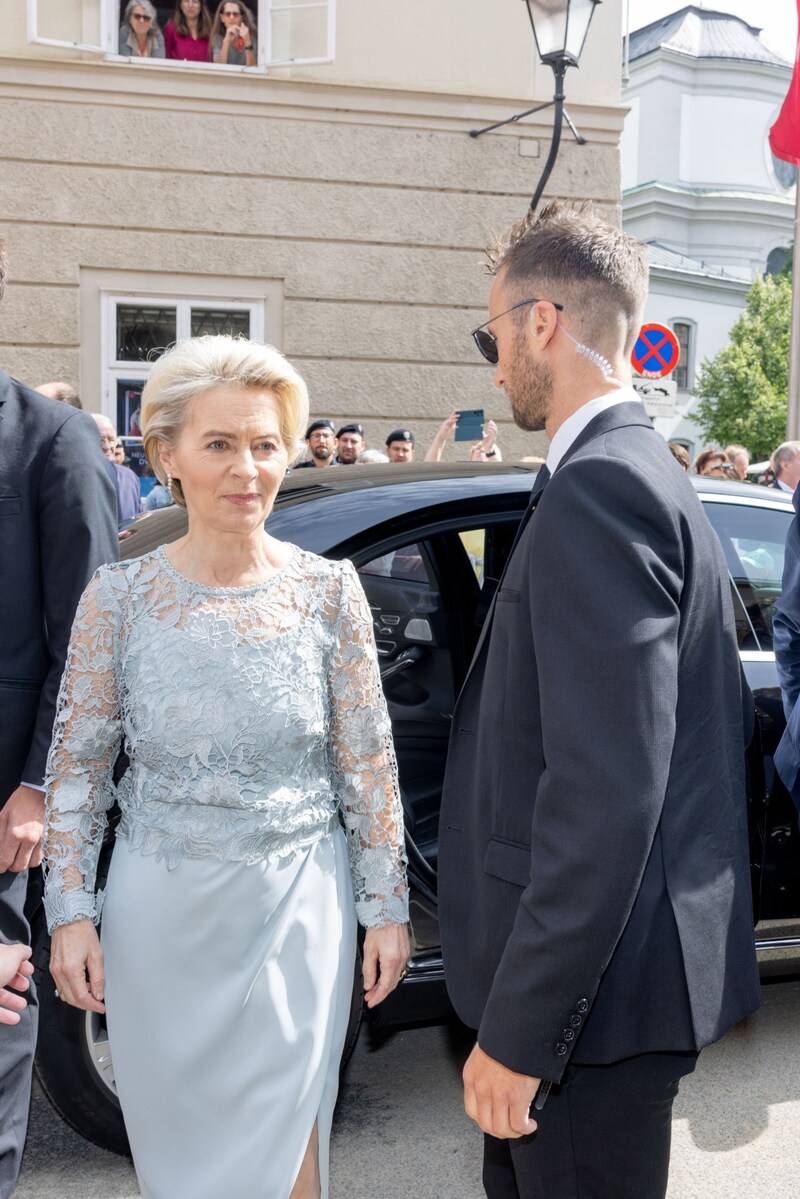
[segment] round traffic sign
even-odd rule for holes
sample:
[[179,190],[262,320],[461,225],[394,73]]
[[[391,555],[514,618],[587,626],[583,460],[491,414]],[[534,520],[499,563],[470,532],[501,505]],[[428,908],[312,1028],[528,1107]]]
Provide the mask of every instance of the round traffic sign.
[[650,323],[642,326],[631,356],[631,361],[635,371],[646,378],[660,378],[670,373],[678,363],[680,355],[679,345],[675,334],[666,326],[656,323]]

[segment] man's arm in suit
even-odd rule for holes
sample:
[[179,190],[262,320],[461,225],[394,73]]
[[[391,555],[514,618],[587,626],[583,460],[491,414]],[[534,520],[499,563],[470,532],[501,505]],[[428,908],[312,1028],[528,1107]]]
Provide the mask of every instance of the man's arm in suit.
[[796,513],[787,534],[781,595],[775,606],[773,622],[773,638],[778,673],[786,717],[788,721],[800,695],[800,487],[794,491],[793,504]]
[[613,457],[574,458],[555,474],[536,513],[529,544],[531,611],[540,697],[544,768],[538,787],[531,836],[531,882],[521,895],[515,923],[496,975],[477,1040],[484,1053],[519,1074],[558,1081],[567,1063],[575,1029],[586,1019],[600,982],[626,924],[638,892],[663,807],[675,737],[679,606],[684,571],[682,543],[676,519],[651,481],[632,463]]
[[[41,691],[34,732],[21,779],[23,784],[42,785],[55,715],[59,687],[66,660],[72,624],[78,601],[90,577],[99,565],[119,558],[115,495],[106,472],[94,422],[87,414],[75,411],[59,427],[52,440],[40,483],[38,502],[38,545],[31,550],[40,556],[44,607],[50,663]],[[44,796],[22,784],[8,799],[0,814],[0,869],[22,870],[39,862]]]

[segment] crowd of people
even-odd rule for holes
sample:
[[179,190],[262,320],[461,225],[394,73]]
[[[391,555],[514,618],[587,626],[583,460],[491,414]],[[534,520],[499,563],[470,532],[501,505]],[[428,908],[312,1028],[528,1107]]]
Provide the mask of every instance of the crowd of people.
[[236,0],[220,0],[213,17],[204,0],[178,0],[171,17],[162,31],[159,25],[157,10],[150,0],[129,0],[123,12],[119,33],[119,54],[128,57],[155,58],[245,66],[254,66],[257,62],[257,25],[254,15],[247,5]]
[[735,482],[752,482],[793,493],[800,479],[800,441],[786,441],[777,447],[766,462],[751,465],[751,452],[742,445],[732,444],[722,449],[709,446],[698,454],[692,467],[689,454],[684,446],[676,442],[668,442],[670,451],[686,472],[692,472],[699,476],[729,480]]

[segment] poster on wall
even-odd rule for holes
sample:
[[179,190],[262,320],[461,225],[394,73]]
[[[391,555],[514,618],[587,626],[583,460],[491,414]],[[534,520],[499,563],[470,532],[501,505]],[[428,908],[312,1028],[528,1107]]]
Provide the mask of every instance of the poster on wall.
[[129,380],[119,379],[117,383],[116,416],[116,426],[119,435],[123,437],[141,437],[140,417],[141,395],[145,385],[145,380]]

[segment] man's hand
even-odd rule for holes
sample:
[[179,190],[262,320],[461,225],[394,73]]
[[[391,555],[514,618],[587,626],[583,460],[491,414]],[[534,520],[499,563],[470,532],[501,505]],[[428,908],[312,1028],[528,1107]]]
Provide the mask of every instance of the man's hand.
[[21,784],[11,795],[0,812],[0,874],[7,871],[18,872],[40,865],[42,858],[42,840],[45,806],[45,797],[43,793]]
[[463,1072],[466,1112],[484,1132],[501,1139],[514,1139],[535,1132],[537,1124],[528,1114],[540,1083],[539,1079],[515,1073],[487,1055],[476,1045],[466,1063]]
[[34,968],[29,960],[32,952],[29,946],[22,944],[0,944],[0,1024],[13,1025],[19,1023],[20,1018],[19,1014],[27,1005],[27,999],[6,989],[7,985],[17,991],[24,991],[29,989],[29,980],[33,973]]

